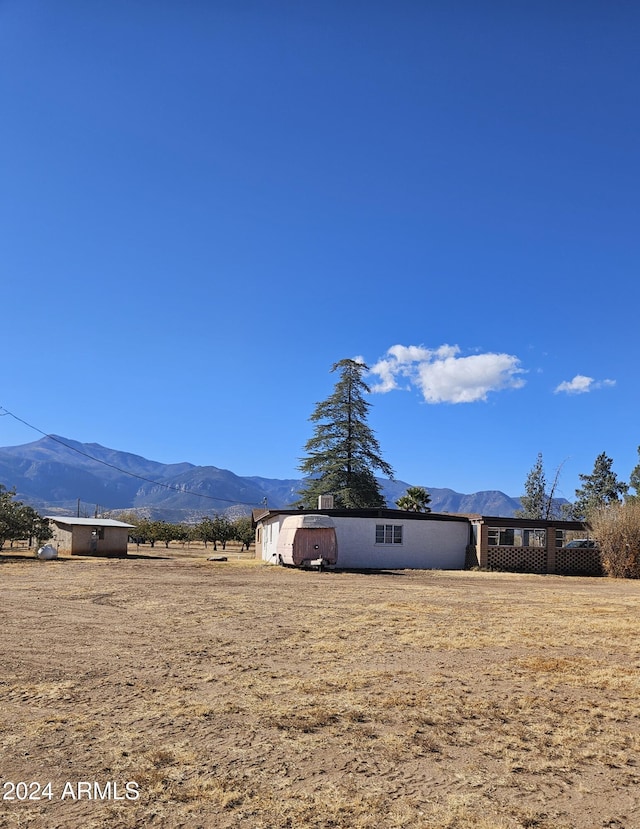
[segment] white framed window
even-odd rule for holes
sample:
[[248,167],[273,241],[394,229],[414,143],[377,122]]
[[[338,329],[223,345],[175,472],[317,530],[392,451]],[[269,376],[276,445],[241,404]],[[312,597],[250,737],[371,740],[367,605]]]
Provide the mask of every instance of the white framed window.
[[375,544],[403,544],[403,525],[391,524],[376,524],[375,537]]

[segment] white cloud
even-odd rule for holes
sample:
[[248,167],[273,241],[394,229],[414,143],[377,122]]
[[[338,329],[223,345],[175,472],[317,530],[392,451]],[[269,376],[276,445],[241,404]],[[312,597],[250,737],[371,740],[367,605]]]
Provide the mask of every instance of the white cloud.
[[594,378],[579,374],[569,381],[564,381],[557,386],[554,391],[555,393],[580,394],[589,392],[599,388],[615,386],[616,380],[607,379],[596,382]]
[[396,371],[393,362],[389,360],[379,360],[370,370],[370,374],[376,375],[380,378],[379,382],[371,386],[371,391],[378,393],[385,393],[395,389],[399,388],[396,378]]
[[564,381],[555,388],[555,393],[564,392],[571,394],[577,394],[589,392],[594,382],[594,378],[589,377],[582,375],[577,375],[570,381]]
[[525,384],[520,375],[524,372],[519,366],[519,359],[513,355],[492,353],[478,354],[466,357],[460,356],[460,347],[445,344],[435,349],[428,349],[421,346],[411,346],[395,345],[388,349],[385,356],[371,368],[370,373],[379,377],[381,381],[371,386],[372,392],[385,393],[401,387],[400,379],[403,387],[417,387],[427,403],[464,403],[485,400],[489,392],[510,388],[520,388]]

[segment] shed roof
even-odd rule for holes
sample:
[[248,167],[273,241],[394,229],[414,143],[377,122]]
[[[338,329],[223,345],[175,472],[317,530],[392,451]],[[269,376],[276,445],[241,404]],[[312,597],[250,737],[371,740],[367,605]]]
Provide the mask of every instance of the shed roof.
[[59,524],[65,524],[71,526],[90,526],[130,528],[135,527],[133,525],[112,519],[100,518],[83,518],[64,516],[57,516],[49,515],[44,517]]

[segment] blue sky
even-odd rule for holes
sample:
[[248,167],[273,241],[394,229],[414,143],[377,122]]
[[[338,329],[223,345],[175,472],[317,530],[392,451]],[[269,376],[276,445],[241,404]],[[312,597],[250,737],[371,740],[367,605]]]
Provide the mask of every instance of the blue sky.
[[[45,432],[126,451],[161,461],[215,465],[243,475],[296,478],[314,406],[334,388],[333,362],[359,356],[371,367],[370,419],[385,458],[402,481],[466,492],[492,488],[518,495],[540,451],[549,479],[561,465],[559,493],[570,498],[599,453],[606,452],[624,481],[637,461],[638,351],[640,7],[634,2],[386,2],[347,0],[318,3],[173,0],[1,0],[0,5],[0,250],[3,351],[0,406]],[[0,446],[27,443],[41,436],[10,416],[0,417]]]

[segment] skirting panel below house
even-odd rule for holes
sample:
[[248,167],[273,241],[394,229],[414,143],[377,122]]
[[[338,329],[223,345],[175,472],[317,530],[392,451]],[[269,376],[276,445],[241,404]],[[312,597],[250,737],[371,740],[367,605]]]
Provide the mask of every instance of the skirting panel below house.
[[557,550],[556,555],[556,564],[555,573],[562,575],[602,575],[602,569],[599,550],[595,548],[562,548]]
[[555,551],[555,567],[550,567],[546,550],[542,548],[502,547],[489,547],[487,554],[487,568],[495,570],[530,573],[554,573],[560,575],[601,575],[602,571],[598,549],[592,548],[560,548]]
[[547,556],[545,548],[535,547],[508,547],[497,546],[487,548],[487,568],[492,569],[506,571],[529,573],[547,573]]

